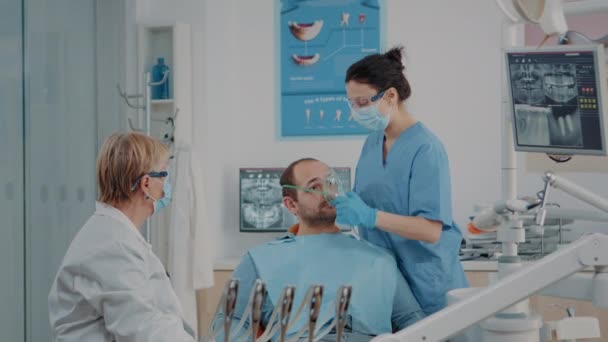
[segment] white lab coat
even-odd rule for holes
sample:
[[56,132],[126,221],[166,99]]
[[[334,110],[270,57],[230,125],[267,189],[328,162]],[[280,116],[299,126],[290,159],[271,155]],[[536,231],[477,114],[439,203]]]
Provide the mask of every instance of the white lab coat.
[[183,319],[180,305],[162,264],[135,226],[122,212],[111,206],[97,203],[96,211],[74,238],[59,269],[48,296],[49,314],[54,341],[95,342],[107,341],[128,342],[150,341],[159,342],[195,342],[194,332]]
[[206,204],[204,197],[203,172],[196,158],[188,146],[177,144],[174,153],[175,161],[173,162],[171,171],[175,180],[170,213],[169,238],[168,267],[173,285],[184,310],[184,317],[191,326],[197,327],[196,290],[213,286],[213,261],[212,239],[207,225]]

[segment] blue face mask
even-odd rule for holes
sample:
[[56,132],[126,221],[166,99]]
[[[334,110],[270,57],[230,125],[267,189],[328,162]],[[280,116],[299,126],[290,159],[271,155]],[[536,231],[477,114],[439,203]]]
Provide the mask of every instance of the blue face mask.
[[151,196],[147,196],[151,198],[154,200],[153,206],[154,204],[154,213],[157,213],[162,209],[167,207],[171,201],[172,191],[171,183],[167,177],[164,181],[163,188],[164,196],[160,199],[156,199]]
[[372,104],[362,108],[351,108],[353,115],[354,119],[363,127],[373,131],[381,131],[385,130],[389,123],[390,116],[390,112],[385,116],[380,113],[378,109],[376,104]]
[[[170,182],[168,178],[168,171],[162,171],[160,172],[151,172],[148,174],[152,179],[163,183],[163,193],[164,191],[163,198],[157,199],[150,195],[145,193],[146,196],[154,200],[153,207],[153,213],[157,213],[162,209],[168,206],[171,201],[172,190]],[[138,178],[130,190],[135,191],[136,188],[141,178]],[[165,178],[164,181],[158,180],[162,177]]]

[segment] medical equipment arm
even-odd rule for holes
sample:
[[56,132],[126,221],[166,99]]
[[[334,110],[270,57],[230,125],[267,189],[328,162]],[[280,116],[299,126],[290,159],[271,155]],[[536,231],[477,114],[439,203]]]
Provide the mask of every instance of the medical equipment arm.
[[[457,334],[468,327],[526,298],[542,289],[567,277],[587,267],[594,266],[597,272],[592,282],[591,296],[594,304],[601,307],[608,307],[608,234],[593,233],[580,238],[564,248],[504,278],[497,283],[482,290],[471,297],[446,308],[434,314],[406,329],[395,334],[378,336],[374,341],[388,342],[405,341],[443,341]],[[546,204],[548,185],[558,188],[571,195],[604,211],[608,212],[608,204],[605,199],[567,180],[547,171],[544,178],[546,182],[544,204]]]
[[289,286],[284,289],[284,293],[282,297],[279,319],[280,325],[280,337],[279,341],[284,342],[286,337],[288,327],[292,309],[293,305],[293,302],[295,294],[295,286]]
[[347,315],[351,297],[352,293],[352,286],[342,286],[338,291],[337,299],[338,303],[337,304],[335,322],[336,320],[336,341],[341,342],[345,326],[347,322]]
[[[395,334],[378,336],[372,341],[385,342],[392,342],[401,341],[416,342],[443,341],[457,334],[468,327],[526,298],[547,286],[564,278],[588,266],[608,266],[608,235],[596,233],[582,237],[568,246],[505,278],[501,281],[484,289],[467,299],[450,306]],[[608,296],[608,292],[595,291],[598,296]],[[608,284],[608,273],[601,283]],[[605,284],[604,289],[608,288]]]
[[262,282],[256,282],[256,285],[254,289],[254,294],[252,302],[251,315],[252,324],[251,325],[251,333],[252,341],[256,342],[258,331],[260,326],[263,313],[263,303],[265,298],[266,292],[266,285]]
[[[250,313],[251,307],[248,306],[250,299],[254,293],[259,276],[257,273],[250,255],[246,254],[236,268],[233,274],[234,279],[239,279],[239,291],[240,295],[237,296],[234,310],[232,314],[232,322],[230,330],[230,338],[234,338],[241,334],[241,329],[249,329],[251,324]],[[207,340],[212,340],[212,336],[216,341],[221,341],[225,339],[224,327],[225,311],[224,307],[226,299],[225,296],[231,281],[229,281],[214,316],[213,322],[208,332]],[[266,325],[273,307],[269,298],[265,297],[263,301],[261,324]]]
[[[608,201],[600,196],[591,192],[584,188],[566,179],[551,172],[545,172],[544,179],[545,183],[553,187],[561,190],[576,198],[593,206],[603,211],[608,213]],[[546,199],[546,193],[545,196]]]
[[238,292],[238,280],[232,279],[229,283],[227,289],[226,298],[223,309],[224,315],[223,319],[224,335],[224,341],[227,342],[229,341],[230,329],[231,327],[237,300]]
[[320,312],[322,302],[323,292],[323,286],[315,286],[309,307],[308,335],[308,342],[314,342],[314,335],[316,330],[316,326]]

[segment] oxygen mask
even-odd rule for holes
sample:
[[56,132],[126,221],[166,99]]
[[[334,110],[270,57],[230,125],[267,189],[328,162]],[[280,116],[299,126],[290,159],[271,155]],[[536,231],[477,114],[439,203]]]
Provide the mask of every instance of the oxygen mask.
[[322,192],[325,199],[330,205],[333,200],[340,196],[345,196],[345,190],[343,182],[338,175],[332,168],[327,173],[324,180]]

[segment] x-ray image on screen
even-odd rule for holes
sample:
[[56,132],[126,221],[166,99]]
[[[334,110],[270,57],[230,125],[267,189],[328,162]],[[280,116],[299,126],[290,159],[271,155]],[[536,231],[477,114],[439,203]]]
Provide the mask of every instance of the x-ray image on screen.
[[552,64],[536,63],[539,59],[533,58],[528,62],[524,57],[523,63],[511,65],[512,88],[518,143],[526,145],[545,146],[582,147],[582,134],[579,114],[577,104],[577,96],[576,69],[573,63],[556,63]]
[[512,92],[513,98],[515,104],[545,105],[552,104],[569,104],[576,107],[577,86],[575,75],[575,65],[566,63],[549,64],[523,63],[511,65]]
[[513,116],[515,145],[517,151],[537,152],[572,155],[577,154],[606,155],[606,120],[605,116],[606,86],[606,74],[604,68],[604,50],[598,46],[562,46],[539,48],[513,48],[506,52],[507,71]]
[[543,91],[542,80],[544,73],[541,65],[535,64],[516,64],[510,66],[512,78],[512,83],[513,87],[512,92],[514,103],[519,104],[539,105],[544,104],[546,99]]
[[575,64],[567,63],[548,64],[544,66],[545,72],[543,76],[543,90],[545,95],[548,99],[548,103],[563,104],[568,104],[573,105],[576,109],[577,84],[575,74],[576,76],[576,68]]
[[515,112],[516,128],[518,132],[518,143],[529,145],[550,145],[550,140],[548,128],[551,112],[549,108],[540,107],[536,107],[528,105],[515,105]]
[[[292,214],[283,204],[282,199],[282,189],[280,185],[280,178],[285,168],[242,168],[239,170],[240,176],[240,232],[282,232],[298,222],[297,217]],[[350,175],[350,168],[346,167],[341,167],[337,168],[333,168],[336,173],[345,187],[346,191],[350,190],[351,184]]]
[[286,209],[282,203],[282,191],[279,181],[283,169],[276,168],[276,169],[240,169],[241,215],[241,230],[259,231],[272,230],[281,231],[296,223],[295,217]]
[[583,147],[583,135],[581,127],[580,116],[577,107],[562,106],[551,107],[551,114],[549,117],[549,128],[550,146],[560,146],[580,148]]
[[518,143],[523,145],[546,146],[566,146],[582,147],[582,133],[580,121],[580,116],[577,110],[571,113],[569,109],[565,110],[561,107],[543,107],[519,104],[521,105],[515,105],[515,115]]

